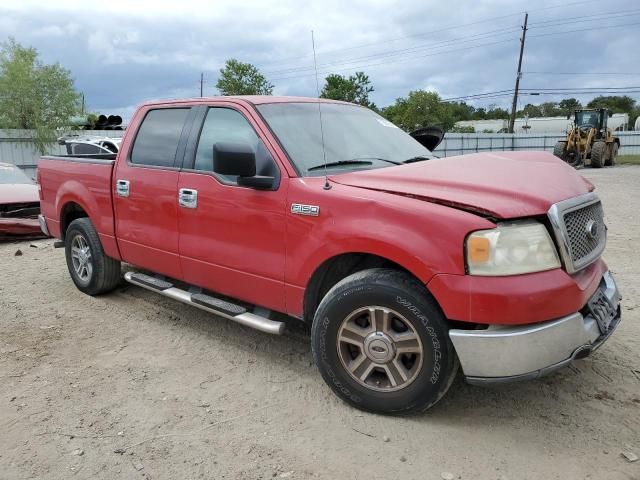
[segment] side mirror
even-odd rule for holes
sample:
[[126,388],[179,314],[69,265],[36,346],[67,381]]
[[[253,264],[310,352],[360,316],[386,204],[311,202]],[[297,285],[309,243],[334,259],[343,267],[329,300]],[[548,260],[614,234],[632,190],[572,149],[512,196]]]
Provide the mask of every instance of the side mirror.
[[611,118],[613,115],[613,111],[610,110],[608,113],[609,118]]
[[214,144],[213,149],[213,171],[221,175],[229,175],[238,176],[237,181],[238,185],[258,189],[269,189],[273,188],[275,178],[270,176],[256,176],[256,161],[255,154],[250,144],[244,143],[218,142]]
[[570,120],[571,118],[571,114],[569,113],[566,118],[568,119],[566,120]]
[[410,135],[422,145],[428,149],[428,150],[433,151],[442,141],[444,137],[445,133],[442,129],[438,127],[433,126],[431,127],[421,128],[417,130],[410,132]]
[[243,143],[219,142],[213,145],[213,171],[221,175],[231,175],[245,177],[256,176],[256,164],[255,155],[250,145]]

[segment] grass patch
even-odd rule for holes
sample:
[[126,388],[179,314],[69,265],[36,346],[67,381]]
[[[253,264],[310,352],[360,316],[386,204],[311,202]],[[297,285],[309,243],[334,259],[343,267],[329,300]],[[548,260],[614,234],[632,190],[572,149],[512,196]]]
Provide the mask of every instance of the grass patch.
[[640,155],[620,155],[615,161],[619,164],[625,164],[640,165]]

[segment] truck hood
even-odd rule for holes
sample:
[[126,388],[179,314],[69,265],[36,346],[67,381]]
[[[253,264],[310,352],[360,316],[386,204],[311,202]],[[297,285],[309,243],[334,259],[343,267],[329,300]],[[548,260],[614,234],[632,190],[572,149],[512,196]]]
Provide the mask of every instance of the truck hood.
[[445,205],[486,216],[498,218],[516,218],[546,214],[551,204],[592,191],[595,187],[567,164],[551,154],[544,152],[517,152],[483,153],[429,160],[400,166],[334,175],[329,180],[340,184],[406,196]]

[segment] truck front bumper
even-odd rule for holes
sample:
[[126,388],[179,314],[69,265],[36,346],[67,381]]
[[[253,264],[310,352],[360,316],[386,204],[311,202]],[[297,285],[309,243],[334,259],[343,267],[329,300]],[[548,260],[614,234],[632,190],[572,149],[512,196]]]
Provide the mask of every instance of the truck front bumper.
[[449,333],[467,381],[474,384],[498,383],[537,378],[569,364],[576,359],[585,357],[602,345],[610,336],[620,322],[620,294],[612,274],[607,271],[603,275],[597,291],[601,291],[617,312],[605,334],[602,333],[595,317],[589,313],[586,307],[580,311],[564,317],[540,323],[517,326],[492,326],[484,330],[474,330],[452,329]]

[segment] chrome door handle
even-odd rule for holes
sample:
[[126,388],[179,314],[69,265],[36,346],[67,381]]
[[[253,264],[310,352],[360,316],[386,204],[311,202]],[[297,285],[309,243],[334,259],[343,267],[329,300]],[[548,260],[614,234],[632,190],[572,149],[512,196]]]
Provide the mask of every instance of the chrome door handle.
[[193,189],[184,188],[179,190],[178,202],[181,207],[188,208],[197,208],[198,191]]
[[116,191],[119,196],[124,197],[128,197],[130,193],[130,184],[128,180],[117,180],[116,185]]

